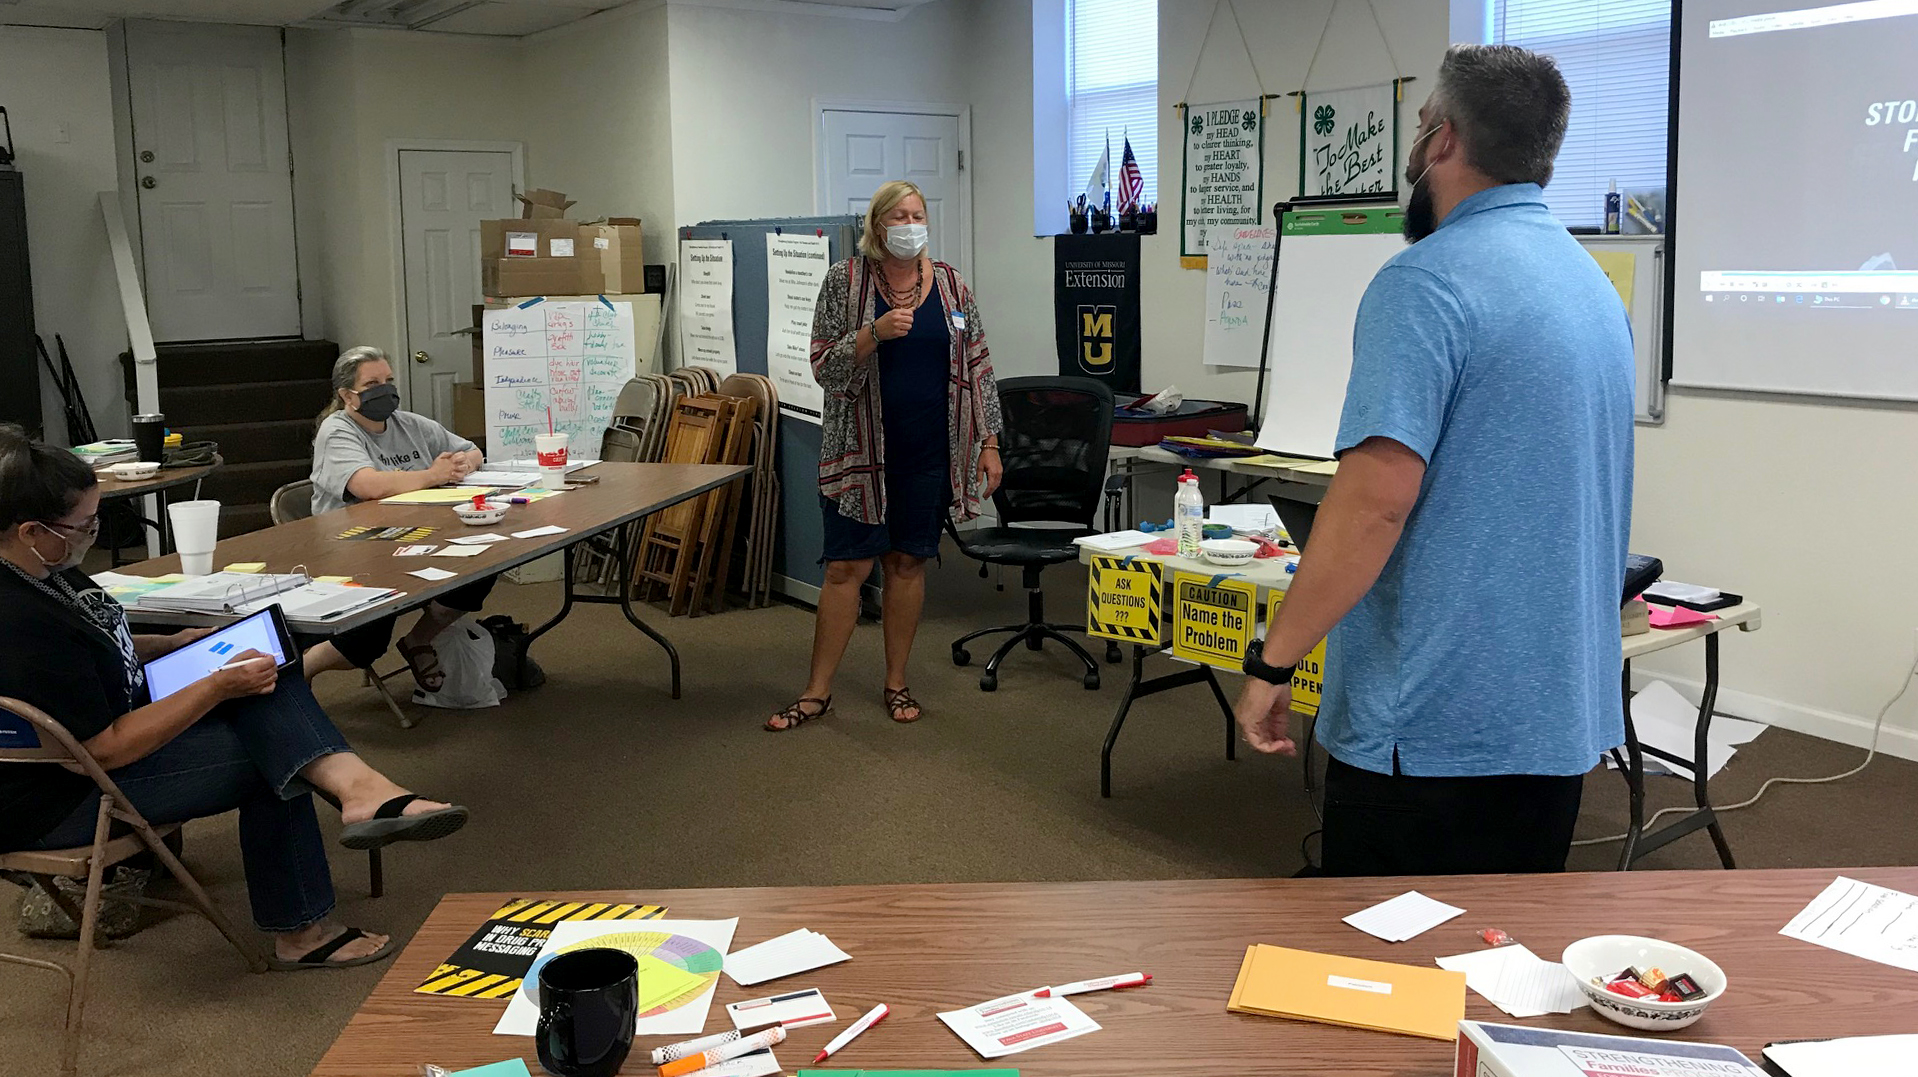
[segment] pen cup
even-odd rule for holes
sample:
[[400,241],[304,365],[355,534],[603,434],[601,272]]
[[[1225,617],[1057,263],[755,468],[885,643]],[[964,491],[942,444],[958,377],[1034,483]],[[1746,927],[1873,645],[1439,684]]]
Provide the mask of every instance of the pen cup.
[[211,572],[214,551],[217,540],[221,503],[216,500],[199,500],[173,503],[168,508],[174,545],[180,555],[183,575],[204,576]]
[[638,1015],[637,960],[625,951],[603,948],[590,948],[561,954],[546,962],[538,971],[537,983],[540,1011],[535,1039],[539,1063],[549,1073],[561,1077],[612,1077],[619,1072],[631,1049]]

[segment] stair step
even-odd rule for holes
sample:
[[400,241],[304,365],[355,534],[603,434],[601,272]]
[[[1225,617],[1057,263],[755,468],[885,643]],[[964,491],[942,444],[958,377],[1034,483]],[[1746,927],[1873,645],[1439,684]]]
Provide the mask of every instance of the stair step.
[[311,462],[302,459],[234,464],[229,464],[207,476],[203,484],[204,498],[222,501],[222,516],[226,514],[226,507],[268,503],[274,491],[287,483],[309,478]]
[[250,422],[268,422],[300,419],[315,420],[329,398],[330,380],[322,378],[163,388],[160,393],[160,407],[172,429],[229,423],[242,418]]
[[199,344],[169,344],[156,347],[158,377],[161,389],[254,382],[330,380],[332,367],[341,351],[332,341],[281,340],[275,341]]
[[259,422],[245,422],[184,426],[170,424],[170,428],[189,442],[208,440],[216,442],[222,457],[228,465],[309,459],[317,426],[312,416],[302,418]]

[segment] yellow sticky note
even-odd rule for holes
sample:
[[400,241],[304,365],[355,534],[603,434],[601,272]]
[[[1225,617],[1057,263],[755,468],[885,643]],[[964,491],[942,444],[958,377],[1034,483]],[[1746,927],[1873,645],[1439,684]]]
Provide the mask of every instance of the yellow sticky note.
[[263,573],[266,567],[266,562],[237,562],[226,565],[223,571],[235,573]]
[[475,496],[481,496],[493,493],[495,488],[485,487],[452,487],[448,488],[431,488],[397,495],[383,499],[381,503],[390,504],[419,504],[423,505],[442,504],[455,504],[472,501]]
[[346,584],[351,582],[354,577],[348,576],[323,576],[315,577],[315,582],[339,584]]
[[637,957],[638,1011],[644,1013],[705,985],[706,981],[704,977],[688,972],[650,955]]

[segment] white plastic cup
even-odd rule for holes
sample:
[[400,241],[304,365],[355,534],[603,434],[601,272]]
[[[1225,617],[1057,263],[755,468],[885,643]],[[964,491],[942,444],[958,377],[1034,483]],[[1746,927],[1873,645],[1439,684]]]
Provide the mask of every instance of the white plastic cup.
[[188,576],[203,576],[211,573],[214,550],[216,545],[221,504],[218,500],[196,500],[169,504],[168,509],[175,548],[181,554],[182,572]]
[[545,435],[535,435],[536,460],[542,479],[542,485],[545,489],[556,490],[563,488],[568,460],[568,434],[552,433]]

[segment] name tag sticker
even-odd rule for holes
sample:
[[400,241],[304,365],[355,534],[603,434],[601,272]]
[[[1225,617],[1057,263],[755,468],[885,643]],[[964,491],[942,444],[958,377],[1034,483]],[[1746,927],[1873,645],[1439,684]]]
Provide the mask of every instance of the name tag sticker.
[[964,330],[966,326],[966,315],[962,312],[953,312],[950,316],[953,327],[960,330]]
[[1387,995],[1392,994],[1392,985],[1388,983],[1358,979],[1331,974],[1328,978],[1328,986]]

